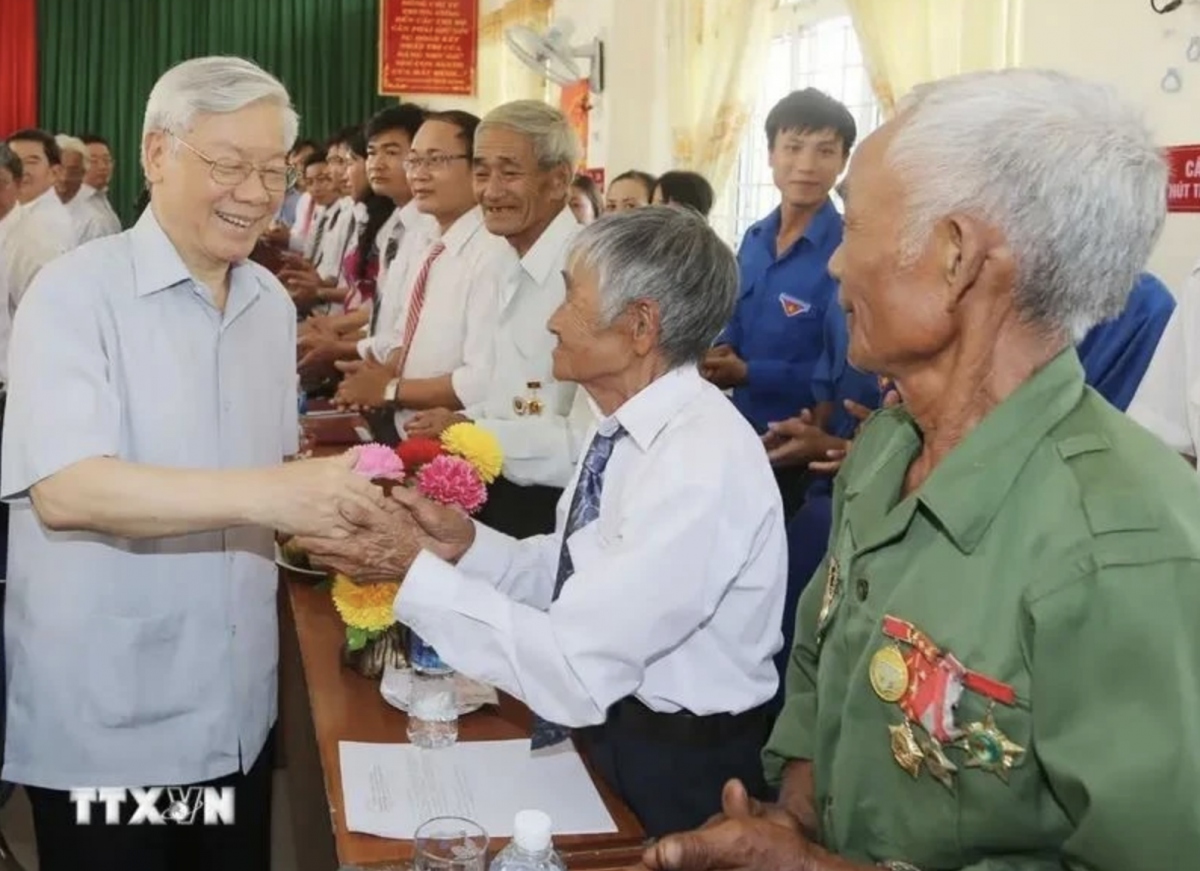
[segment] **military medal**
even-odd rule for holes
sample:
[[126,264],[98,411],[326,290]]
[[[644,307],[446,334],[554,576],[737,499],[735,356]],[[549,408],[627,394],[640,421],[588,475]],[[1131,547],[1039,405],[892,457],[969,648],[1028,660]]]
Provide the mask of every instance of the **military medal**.
[[540,416],[544,409],[544,403],[537,394],[541,387],[541,381],[531,381],[526,384],[527,392],[524,397],[516,397],[513,401],[514,412],[519,416]]
[[900,725],[888,726],[892,754],[898,765],[915,779],[919,776],[924,755],[917,741],[909,722],[905,720]]
[[1009,771],[1025,752],[1024,748],[1009,739],[999,728],[995,722],[993,711],[990,707],[983,720],[969,724],[966,728],[966,734],[955,746],[966,751],[968,757],[964,765],[969,768],[978,768],[995,774],[1007,784]]
[[902,653],[896,645],[888,645],[875,652],[869,665],[869,678],[873,689],[878,697],[887,702],[892,703],[900,701],[905,695],[909,687],[909,668]]
[[839,567],[836,557],[831,557],[828,565],[826,581],[821,607],[818,616],[818,629],[822,628],[827,622],[840,585]]
[[914,730],[918,745],[924,756],[924,763],[930,774],[949,790],[953,791],[953,778],[959,769],[947,756],[939,743],[922,730]]

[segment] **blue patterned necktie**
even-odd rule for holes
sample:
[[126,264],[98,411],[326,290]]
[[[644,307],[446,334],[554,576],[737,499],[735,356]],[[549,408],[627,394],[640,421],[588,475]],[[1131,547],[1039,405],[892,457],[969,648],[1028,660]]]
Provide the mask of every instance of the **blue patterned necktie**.
[[[611,435],[596,434],[583,460],[578,482],[569,510],[563,534],[553,596],[553,600],[557,600],[566,582],[574,573],[574,567],[567,541],[573,534],[598,518],[603,484],[603,475],[616,443],[626,432],[619,426]],[[571,729],[548,721],[534,714],[532,745],[533,750],[563,742],[569,735]]]

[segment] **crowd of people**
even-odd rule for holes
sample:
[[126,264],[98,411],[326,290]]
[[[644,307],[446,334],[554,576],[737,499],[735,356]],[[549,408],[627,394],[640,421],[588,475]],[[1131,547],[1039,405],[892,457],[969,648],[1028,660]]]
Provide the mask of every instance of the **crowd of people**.
[[[5,617],[7,729],[2,777],[30,794],[41,868],[268,868],[277,657],[275,531],[293,536],[314,560],[364,583],[402,579],[393,610],[455,669],[520,699],[535,713],[534,748],[571,739],[652,838],[645,869],[1175,870],[1200,846],[1200,760],[1189,746],[1200,718],[1200,644],[1186,621],[1200,594],[1200,491],[1180,452],[1195,461],[1200,412],[1188,377],[1193,305],[1143,270],[1165,219],[1165,165],[1139,117],[1103,88],[1055,73],[1013,70],[957,77],[922,87],[861,144],[851,112],[814,88],[788,94],[768,114],[763,135],[779,203],[732,250],[707,223],[715,192],[698,172],[623,172],[602,189],[578,171],[580,145],[562,112],[540,101],[509,101],[479,116],[401,102],[320,142],[296,139],[299,122],[284,85],[248,60],[200,57],[166,71],[147,99],[141,154],[149,201],[125,233],[105,197],[112,161],[103,139],[21,131],[0,148],[0,297],[6,329],[0,495],[10,507]],[[496,436],[505,462],[475,519],[398,487],[390,497],[353,472],[353,454],[300,461],[299,392],[363,414],[380,442],[434,436],[466,420]],[[210,828],[79,825],[75,787],[234,786],[237,824]]]

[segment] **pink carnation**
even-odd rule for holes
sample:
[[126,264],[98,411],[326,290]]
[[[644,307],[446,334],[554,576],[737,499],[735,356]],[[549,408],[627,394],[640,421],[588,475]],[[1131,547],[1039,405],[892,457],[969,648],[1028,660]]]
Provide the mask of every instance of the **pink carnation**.
[[474,467],[467,461],[459,457],[443,455],[435,458],[421,468],[417,475],[419,492],[428,498],[444,504],[457,506],[469,513],[475,513],[485,504],[487,497],[486,488]]
[[371,479],[382,479],[396,481],[402,481],[405,473],[404,465],[394,450],[377,443],[363,444],[357,448],[356,460],[354,471],[359,474]]

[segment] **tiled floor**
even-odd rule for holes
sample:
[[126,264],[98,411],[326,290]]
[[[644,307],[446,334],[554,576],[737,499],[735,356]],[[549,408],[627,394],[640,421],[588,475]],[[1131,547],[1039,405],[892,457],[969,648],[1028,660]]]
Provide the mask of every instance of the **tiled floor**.
[[[0,827],[16,857],[27,871],[36,871],[37,865],[31,814],[24,792],[19,789],[0,813]],[[274,784],[272,836],[273,840],[271,871],[292,871],[295,867],[295,861],[286,783],[282,771],[276,771]]]

